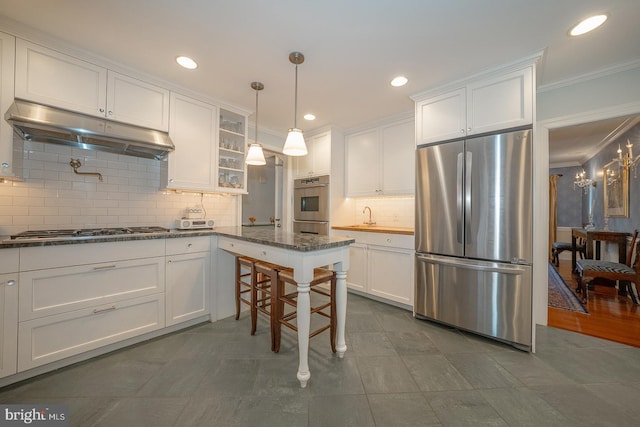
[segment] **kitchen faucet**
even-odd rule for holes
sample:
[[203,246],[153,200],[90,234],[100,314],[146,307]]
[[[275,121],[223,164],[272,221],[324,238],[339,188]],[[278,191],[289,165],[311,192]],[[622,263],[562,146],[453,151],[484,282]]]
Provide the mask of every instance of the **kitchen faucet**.
[[363,210],[363,214],[365,213],[368,208],[369,212],[369,220],[368,222],[364,222],[364,224],[369,225],[375,225],[375,222],[373,222],[371,216],[372,216],[372,212],[370,207],[369,206],[365,206]]

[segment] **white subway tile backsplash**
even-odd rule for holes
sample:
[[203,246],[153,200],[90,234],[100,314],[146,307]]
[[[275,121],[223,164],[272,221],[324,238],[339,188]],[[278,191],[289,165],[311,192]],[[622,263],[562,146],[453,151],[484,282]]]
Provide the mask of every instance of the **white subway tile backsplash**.
[[[174,220],[182,216],[186,207],[203,205],[207,217],[215,220],[217,226],[235,225],[239,207],[238,196],[192,193],[178,193],[160,189],[160,170],[167,167],[166,162],[55,145],[25,141],[24,181],[8,182],[0,185],[0,236],[18,233],[27,230],[63,228],[78,228],[156,225],[170,228],[174,227]],[[103,175],[104,181],[99,181],[97,176],[75,174],[69,164],[71,158],[80,160],[82,164],[78,172],[97,172]]]

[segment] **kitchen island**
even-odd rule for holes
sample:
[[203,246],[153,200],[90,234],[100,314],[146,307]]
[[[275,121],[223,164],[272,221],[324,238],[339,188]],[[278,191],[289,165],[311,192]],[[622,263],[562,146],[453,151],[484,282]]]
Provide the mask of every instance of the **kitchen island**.
[[218,315],[222,317],[233,314],[220,311],[233,307],[235,272],[234,256],[244,255],[294,269],[294,279],[298,284],[297,320],[298,330],[299,363],[297,377],[302,387],[306,387],[311,375],[308,363],[308,355],[310,320],[310,283],[313,278],[313,271],[315,267],[332,266],[336,273],[337,353],[341,359],[346,351],[345,334],[346,306],[347,298],[346,273],[349,267],[349,246],[355,239],[285,232],[278,228],[252,227],[223,227],[215,229],[215,238],[217,242],[216,260],[217,272],[214,277],[218,291],[217,299]]

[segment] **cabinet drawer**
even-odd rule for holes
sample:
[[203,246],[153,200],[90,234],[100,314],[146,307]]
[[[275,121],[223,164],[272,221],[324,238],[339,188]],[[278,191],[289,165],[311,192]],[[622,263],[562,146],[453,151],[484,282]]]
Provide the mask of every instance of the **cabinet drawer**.
[[367,244],[367,237],[370,233],[358,231],[338,230],[331,230],[331,234],[335,237],[340,237],[344,238],[355,239],[356,243],[361,244]]
[[369,233],[367,237],[367,243],[373,245],[399,248],[408,249],[414,249],[414,236],[408,235],[393,234],[377,233]]
[[189,237],[169,239],[166,240],[166,254],[169,255],[189,253],[200,252],[206,252],[210,250],[211,237],[207,236],[199,236],[195,237]]
[[134,259],[156,257],[165,255],[165,244],[164,239],[156,239],[152,240],[122,241],[113,242],[78,244],[32,247],[20,248],[21,271],[91,264],[102,263],[119,260],[130,260]]
[[113,303],[19,323],[18,342],[18,371],[22,371],[120,341],[164,327],[164,294],[157,294]]
[[19,249],[15,248],[8,249],[0,249],[0,274],[7,273],[18,272],[19,266]]
[[138,297],[164,291],[165,276],[164,257],[116,262],[33,271],[20,273],[20,321],[42,317],[130,298]]
[[233,239],[226,239],[220,236],[218,246],[219,248],[232,253],[244,255],[277,264],[287,266],[291,263],[289,255],[287,251],[264,245],[260,245],[255,243],[246,243]]

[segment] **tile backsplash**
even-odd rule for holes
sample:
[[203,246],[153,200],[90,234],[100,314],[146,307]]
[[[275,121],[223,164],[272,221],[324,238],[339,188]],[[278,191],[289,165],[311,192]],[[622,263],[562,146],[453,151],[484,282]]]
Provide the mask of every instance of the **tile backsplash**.
[[[56,145],[25,142],[23,171],[24,181],[0,183],[0,235],[8,235],[27,230],[77,228],[87,228],[152,225],[173,228],[174,220],[183,216],[186,208],[202,207],[207,217],[215,220],[217,226],[235,225],[238,212],[237,196],[194,193],[178,193],[168,190],[160,190],[160,167],[166,167],[166,162]],[[79,159],[82,165],[77,172],[97,172],[103,176],[103,181],[92,175],[76,175],[69,164],[72,158]]]
[[363,223],[368,220],[369,213],[363,213],[365,206],[369,206],[372,213],[372,220],[379,225],[414,228],[415,224],[415,199],[410,195],[405,197],[385,197],[363,198],[356,198],[354,203],[355,213],[355,224]]

